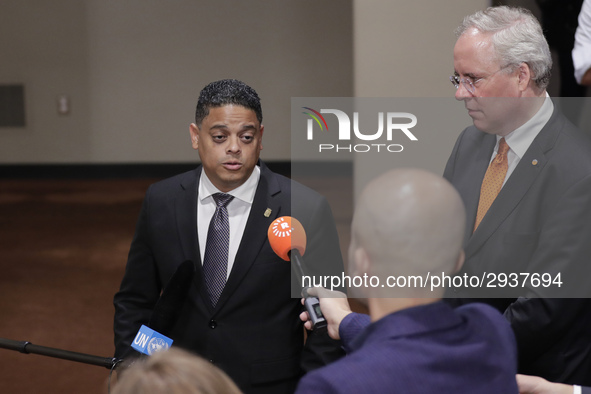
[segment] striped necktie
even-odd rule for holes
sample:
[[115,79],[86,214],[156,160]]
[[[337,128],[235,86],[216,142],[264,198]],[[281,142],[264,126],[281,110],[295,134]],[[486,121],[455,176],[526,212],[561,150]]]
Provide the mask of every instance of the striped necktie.
[[229,249],[229,225],[227,205],[234,197],[228,194],[222,193],[217,193],[212,196],[216,203],[216,209],[210,223],[207,236],[203,267],[205,280],[210,298],[213,307],[215,307],[225,285],[227,277],[227,269]]

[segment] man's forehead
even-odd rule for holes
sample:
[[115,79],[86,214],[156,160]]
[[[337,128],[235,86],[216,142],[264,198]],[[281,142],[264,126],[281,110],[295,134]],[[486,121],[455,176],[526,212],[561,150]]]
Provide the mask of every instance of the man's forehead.
[[463,33],[457,40],[454,49],[455,50],[478,52],[487,51],[493,51],[492,34],[488,33],[482,33],[476,29],[472,28]]
[[208,108],[208,115],[205,117],[231,116],[229,117],[236,116],[252,118],[255,122],[258,123],[257,116],[255,111],[249,108],[236,104],[224,104],[222,105],[212,106]]
[[[499,60],[494,49],[490,34],[484,34],[476,31],[467,31],[459,37],[454,48],[454,65],[456,68],[460,66],[476,67],[479,65],[486,68],[492,66],[496,66]],[[465,71],[463,70],[455,70],[458,71]]]
[[213,105],[208,106],[208,110],[210,111],[214,110],[219,111],[250,111],[255,114],[255,111],[251,109],[240,104],[228,103],[223,103],[225,104]]

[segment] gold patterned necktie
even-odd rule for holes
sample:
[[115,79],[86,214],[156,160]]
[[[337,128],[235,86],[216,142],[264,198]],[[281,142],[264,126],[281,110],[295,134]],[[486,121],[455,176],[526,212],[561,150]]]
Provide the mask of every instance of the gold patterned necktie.
[[504,138],[500,139],[497,154],[490,164],[487,170],[482,183],[474,231],[475,231],[486,214],[488,210],[497,196],[501,189],[508,169],[508,164],[507,155],[509,148]]

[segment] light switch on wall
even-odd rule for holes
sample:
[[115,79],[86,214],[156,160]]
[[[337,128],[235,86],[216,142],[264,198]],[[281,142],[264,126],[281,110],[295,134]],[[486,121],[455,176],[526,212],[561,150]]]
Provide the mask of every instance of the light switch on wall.
[[60,95],[58,96],[57,97],[57,110],[58,114],[63,115],[68,115],[70,112],[70,107],[71,107],[70,103],[70,99],[68,96],[64,95]]

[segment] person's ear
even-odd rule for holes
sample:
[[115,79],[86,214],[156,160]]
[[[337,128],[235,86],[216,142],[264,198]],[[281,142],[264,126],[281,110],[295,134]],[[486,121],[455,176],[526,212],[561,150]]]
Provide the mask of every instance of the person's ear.
[[531,69],[527,63],[522,63],[519,65],[518,72],[518,79],[519,77],[518,84],[519,90],[523,92],[527,89],[530,83],[534,83],[531,81],[532,77]]
[[264,125],[261,124],[260,129],[259,147],[259,151],[263,149],[262,140],[264,129]]
[[463,265],[465,260],[465,254],[464,250],[461,250],[455,265],[455,268],[454,273],[455,273],[459,272]]
[[371,261],[369,256],[366,250],[362,247],[358,247],[354,252],[355,264],[357,268],[357,273],[362,277],[364,273],[369,275],[371,268]]
[[194,123],[190,123],[190,132],[191,142],[193,149],[197,150],[198,149],[199,135],[199,130],[198,126]]

